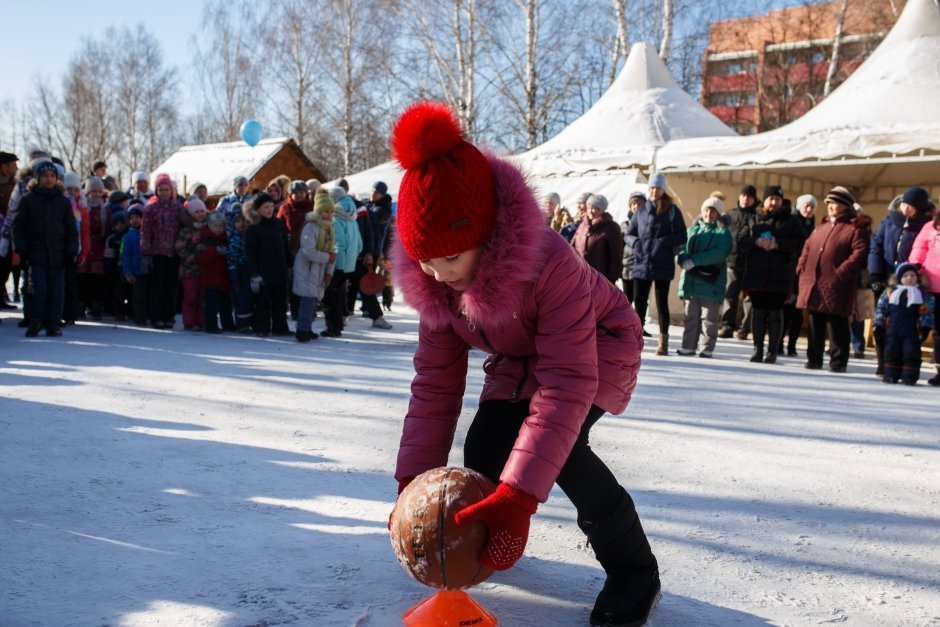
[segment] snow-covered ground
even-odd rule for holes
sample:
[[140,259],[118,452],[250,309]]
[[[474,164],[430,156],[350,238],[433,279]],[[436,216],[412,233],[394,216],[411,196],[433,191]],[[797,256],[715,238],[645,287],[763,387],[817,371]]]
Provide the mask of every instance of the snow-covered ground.
[[[364,319],[355,318],[341,340],[320,339],[304,346],[291,339],[218,336],[89,323],[66,329],[64,338],[26,340],[11,313],[0,318],[0,625],[397,625],[404,612],[431,592],[405,575],[390,548],[386,525],[397,487],[392,475],[403,412],[406,408],[417,325],[414,313],[399,305],[390,317],[394,331],[374,331]],[[939,625],[940,606],[940,392],[921,383],[915,388],[882,385],[873,375],[873,361],[851,361],[848,374],[805,371],[801,359],[784,359],[776,366],[747,363],[748,343],[723,339],[714,360],[654,356],[648,346],[639,385],[626,415],[604,417],[592,432],[593,447],[611,466],[635,499],[662,569],[663,596],[650,625]],[[557,489],[535,517],[526,555],[514,569],[494,575],[471,593],[505,625],[584,625],[603,576],[574,521],[574,510]],[[462,440],[481,382],[476,366],[450,463],[460,464]]]

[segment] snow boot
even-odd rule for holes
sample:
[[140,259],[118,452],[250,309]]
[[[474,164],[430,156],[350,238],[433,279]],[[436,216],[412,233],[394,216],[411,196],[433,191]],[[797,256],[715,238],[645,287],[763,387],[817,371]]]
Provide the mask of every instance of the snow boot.
[[776,363],[778,353],[782,351],[782,332],[783,328],[782,323],[782,312],[778,311],[766,310],[767,329],[769,334],[768,345],[768,352],[763,362],[772,364]]
[[598,560],[607,574],[607,578],[590,615],[590,625],[597,627],[643,625],[660,596],[660,581],[657,561],[652,552],[631,498],[622,487],[620,500],[611,512],[599,520],[591,521],[578,517],[578,526],[585,532]]
[[668,355],[668,334],[660,333],[659,336],[659,342],[655,354],[662,356]]
[[927,380],[927,383],[932,386],[940,387],[940,363],[935,366],[937,374],[933,377]]
[[757,363],[762,362],[764,357],[764,343],[767,327],[767,318],[768,310],[762,309],[752,308],[752,326],[754,350],[749,361]]
[[40,321],[32,320],[29,321],[25,336],[30,338],[38,336],[42,327],[42,323]]

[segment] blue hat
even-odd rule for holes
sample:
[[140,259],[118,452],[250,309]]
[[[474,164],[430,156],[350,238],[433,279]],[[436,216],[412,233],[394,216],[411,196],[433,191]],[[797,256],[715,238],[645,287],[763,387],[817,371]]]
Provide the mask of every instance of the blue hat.
[[142,205],[138,204],[134,204],[129,207],[126,212],[127,219],[136,215],[137,216],[142,217],[143,213],[142,209]]
[[56,172],[58,177],[58,170],[56,165],[51,160],[45,159],[40,159],[33,165],[33,174],[36,179],[39,179],[42,173],[49,171]]
[[897,266],[895,270],[895,274],[898,279],[902,278],[905,273],[909,271],[919,273],[920,268],[919,264],[914,263],[910,262],[902,262]]
[[373,186],[374,190],[382,194],[386,194],[388,189],[387,184],[382,181],[377,181]]
[[655,187],[663,189],[666,189],[666,178],[661,172],[656,172],[649,177],[648,186],[651,187]]
[[912,205],[920,212],[926,211],[929,201],[929,194],[923,187],[911,187],[902,194],[902,202]]
[[121,222],[125,222],[125,216],[123,210],[119,210],[112,213],[112,223],[119,221]]

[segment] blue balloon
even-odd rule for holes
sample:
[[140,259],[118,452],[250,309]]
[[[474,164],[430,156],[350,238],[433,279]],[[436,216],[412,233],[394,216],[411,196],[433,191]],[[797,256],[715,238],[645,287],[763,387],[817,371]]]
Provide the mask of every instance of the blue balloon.
[[244,121],[241,127],[240,132],[241,137],[249,146],[254,147],[261,139],[263,132],[261,124],[258,121],[251,119]]

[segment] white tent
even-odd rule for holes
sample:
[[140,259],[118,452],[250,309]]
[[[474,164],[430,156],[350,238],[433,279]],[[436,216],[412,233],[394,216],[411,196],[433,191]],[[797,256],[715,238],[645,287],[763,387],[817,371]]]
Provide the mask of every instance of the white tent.
[[911,185],[940,186],[940,8],[935,0],[909,0],[897,23],[874,53],[830,96],[799,119],[779,129],[751,136],[690,139],[671,142],[658,153],[658,166],[665,171],[688,173],[696,179],[737,184],[747,181],[759,184],[781,181],[795,193],[810,191],[823,194],[832,183],[853,186],[866,201],[888,201],[901,189]]
[[572,206],[577,195],[585,191],[605,194],[611,202],[611,211],[618,219],[626,210],[626,201],[631,190],[644,187],[638,169],[650,170],[656,160],[656,152],[671,140],[707,136],[734,136],[734,132],[680,88],[650,45],[638,42],[632,48],[623,69],[609,89],[589,110],[549,141],[517,157],[541,193],[558,192],[567,206]]
[[[366,170],[344,177],[349,185],[349,191],[360,199],[367,199],[371,193],[373,185],[377,182],[382,181],[388,186],[388,193],[392,196],[393,202],[397,202],[398,190],[404,173],[395,160],[390,160]],[[340,179],[336,179],[326,184],[334,187]]]

